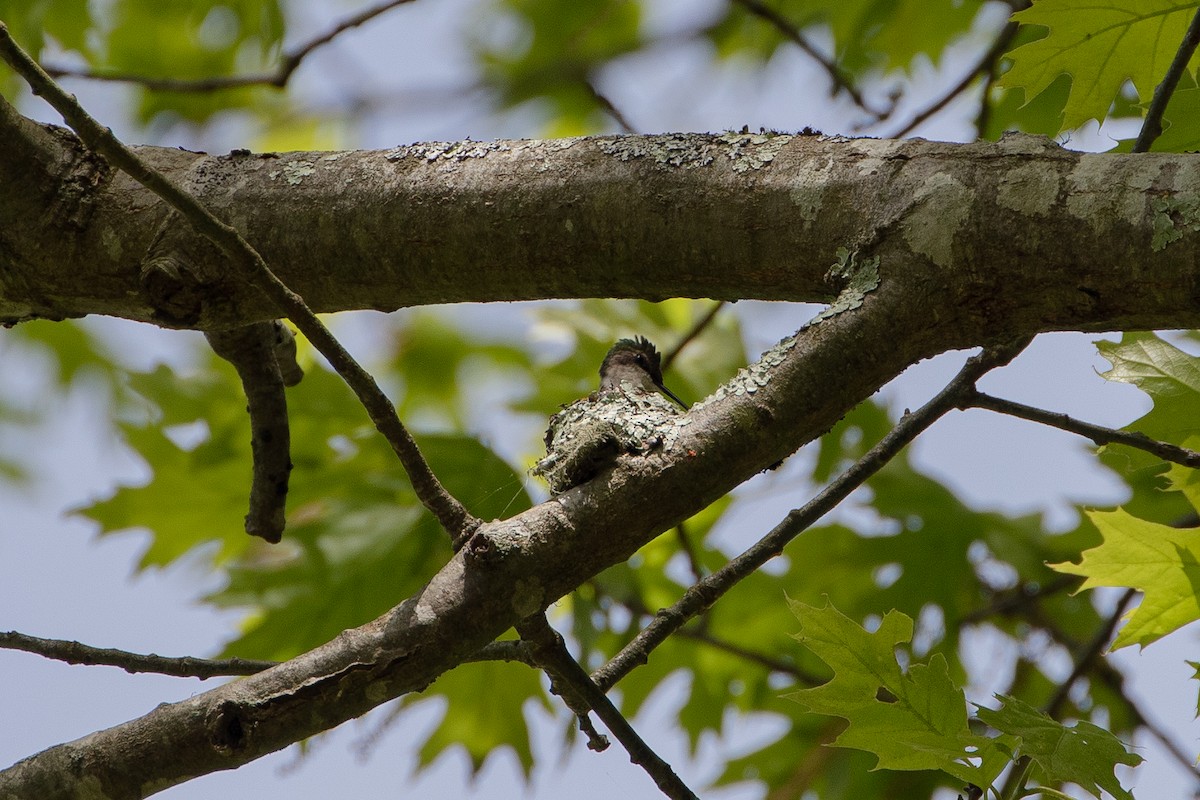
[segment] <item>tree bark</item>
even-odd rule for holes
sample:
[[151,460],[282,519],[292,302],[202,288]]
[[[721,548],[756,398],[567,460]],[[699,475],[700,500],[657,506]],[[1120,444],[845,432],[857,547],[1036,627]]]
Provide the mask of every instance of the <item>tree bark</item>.
[[[142,797],[210,771],[234,768],[425,686],[516,624],[815,437],[910,364],[949,349],[997,343],[1041,331],[1197,326],[1198,162],[1191,156],[1081,155],[1025,135],[975,146],[782,135],[688,135],[420,145],[379,152],[212,156],[155,148],[140,151],[241,229],[279,275],[320,311],[450,302],[593,296],[829,299],[842,292],[831,313],[782,342],[691,411],[660,449],[624,458],[591,481],[509,520],[486,523],[422,590],[380,618],[278,667],[42,752],[0,773],[0,797]],[[274,310],[252,290],[226,278],[216,251],[197,242],[144,191],[84,153],[69,135],[0,110],[0,136],[14,143],[0,154],[0,316],[7,321],[101,313],[183,327],[213,328],[271,318]],[[874,267],[878,280],[855,283]]]
[[[951,314],[974,314],[979,331],[1190,327],[1196,315],[1200,165],[1189,155],[1087,155],[1061,149],[1044,138],[1019,135],[968,145],[813,136],[672,134],[656,136],[420,144],[383,151],[221,155],[142,146],[137,152],[238,227],[280,277],[317,311],[388,310],[422,304],[590,297],[828,300],[837,290],[824,278],[840,247],[881,256],[883,274],[948,294],[953,306],[925,308],[933,325]],[[199,240],[150,193],[86,152],[71,133],[27,121],[0,103],[0,322],[105,314],[177,327],[220,328],[278,316],[261,294],[232,277],[217,250]]]

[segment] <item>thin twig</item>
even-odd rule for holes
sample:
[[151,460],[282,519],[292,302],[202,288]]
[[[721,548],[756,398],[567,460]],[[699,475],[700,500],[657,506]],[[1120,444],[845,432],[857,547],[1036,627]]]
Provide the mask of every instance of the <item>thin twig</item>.
[[963,615],[960,620],[960,624],[971,624],[986,620],[993,616],[1018,614],[1044,597],[1066,590],[1079,582],[1075,576],[1059,576],[1045,583],[1035,587],[1025,583],[1012,590],[994,593],[991,601],[988,605]]
[[1018,22],[1008,22],[997,36],[992,45],[960,82],[953,87],[942,96],[916,115],[902,128],[893,134],[889,138],[900,138],[908,134],[928,119],[939,112],[970,87],[979,76],[987,76],[992,74],[996,64],[1012,42],[1019,28]]
[[700,335],[714,320],[719,312],[725,305],[726,301],[722,300],[716,302],[684,335],[671,349],[664,354],[661,366],[662,372],[665,374],[684,348]]
[[697,614],[713,604],[736,584],[783,551],[784,546],[835,507],[885,465],[909,443],[942,416],[956,407],[963,393],[969,391],[983,374],[1011,361],[1030,341],[1026,339],[1016,344],[988,349],[970,359],[946,387],[917,411],[906,414],[882,440],[802,508],[793,510],[764,537],[726,565],[689,588],[675,604],[658,612],[653,620],[628,644],[606,664],[593,673],[593,679],[603,689],[610,688],[639,664],[645,663],[650,652]]
[[236,228],[220,220],[198,201],[136,155],[83,109],[73,96],[63,91],[12,38],[6,26],[0,21],[0,56],[29,83],[34,93],[42,97],[59,112],[89,148],[101,155],[161,198],[188,221],[197,232],[217,245],[238,269],[287,316],[351,387],[378,429],[392,446],[408,475],[418,498],[449,534],[456,547],[463,544],[479,523],[438,481],[390,401],[372,377],[343,347],[306,304],[273,273],[260,254],[242,237]]
[[626,134],[636,134],[638,131],[608,97],[599,91],[591,80],[584,80],[584,86],[591,96],[617,123]]
[[978,392],[963,398],[961,407],[975,407],[987,409],[1047,425],[1088,438],[1098,446],[1109,444],[1121,444],[1148,452],[1164,460],[1194,468],[1200,467],[1200,452],[1153,439],[1139,432],[1127,432],[1076,420],[1065,414],[1045,410]]
[[860,109],[869,114],[877,121],[889,116],[891,110],[879,110],[872,107],[854,85],[852,80],[834,61],[823,56],[800,32],[793,24],[774,9],[757,0],[730,0],[735,4],[741,7],[749,13],[771,24],[785,38],[792,42],[823,68],[830,78],[836,89],[844,91]]
[[562,638],[549,624],[544,615],[540,613],[528,618],[517,627],[523,639],[531,644],[536,660],[561,686],[566,685],[591,708],[627,751],[632,762],[642,767],[665,795],[673,800],[699,800],[675,773],[673,769],[646,744],[619,711],[568,651]]
[[1105,660],[1096,661],[1092,675],[1097,677],[1123,700],[1131,713],[1135,727],[1143,728],[1164,747],[1182,768],[1191,773],[1194,778],[1200,780],[1200,768],[1198,768],[1194,754],[1188,749],[1175,742],[1159,724],[1147,718],[1135,701],[1125,693],[1124,675]]
[[47,74],[57,78],[67,77],[109,82],[134,83],[151,90],[178,92],[202,92],[258,85],[284,87],[294,72],[309,54],[328,43],[344,32],[367,22],[383,13],[414,0],[388,0],[348,17],[324,33],[286,52],[275,71],[241,76],[216,76],[193,79],[164,78],[121,72],[100,72],[50,65],[43,67]]
[[[1113,633],[1126,609],[1138,592],[1133,589],[1127,589],[1119,599],[1114,609],[1084,648],[1076,656],[1072,671],[1065,681],[1060,684],[1044,708],[1044,712],[1052,718],[1059,714],[1075,683],[1094,667],[1112,637]],[[1001,797],[1022,797],[1024,790],[1024,784],[1028,777],[1030,762],[1030,758],[1024,755],[1017,759],[1001,793]]]
[[686,522],[682,522],[675,526],[676,538],[688,562],[690,570],[695,581],[700,580],[704,575],[704,571],[700,562],[694,545],[687,530]]
[[801,669],[793,663],[770,655],[754,651],[713,635],[707,632],[685,627],[677,631],[677,635],[722,651],[759,665],[773,672],[787,675],[808,686],[815,686],[825,683],[824,679]]
[[1137,590],[1130,588],[1122,594],[1113,610],[1083,650],[1078,654],[1072,671],[1066,680],[1061,683],[1044,709],[1046,714],[1053,717],[1060,712],[1069,695],[1070,690],[1077,681],[1090,670],[1094,662],[1102,655],[1126,609],[1137,594]]
[[1177,85],[1200,41],[1200,10],[1198,10],[1184,36],[1172,62],[1162,80],[1156,88],[1138,136],[1132,149],[1133,153],[1143,153],[1149,151],[1153,143],[1162,133],[1162,121],[1164,112]]
[[192,657],[166,657],[153,654],[141,654],[115,649],[90,646],[76,641],[40,638],[14,631],[0,632],[0,648],[18,650],[77,665],[98,665],[119,667],[130,673],[154,673],[177,677],[192,677],[204,680],[212,677],[252,675],[275,666],[279,662],[236,658],[226,659],[208,659]]

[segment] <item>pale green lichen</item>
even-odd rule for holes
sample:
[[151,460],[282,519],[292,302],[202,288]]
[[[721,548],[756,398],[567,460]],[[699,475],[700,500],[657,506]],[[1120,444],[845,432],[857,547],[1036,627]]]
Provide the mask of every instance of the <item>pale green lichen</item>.
[[1150,202],[1153,213],[1152,251],[1161,251],[1170,244],[1182,238],[1185,232],[1200,232],[1200,197],[1157,197]]
[[837,261],[830,269],[828,274],[830,278],[838,282],[844,282],[844,287],[833,302],[825,309],[815,316],[809,325],[813,325],[843,312],[861,307],[867,293],[875,290],[880,284],[879,266],[880,260],[878,255],[859,261],[857,252],[853,252],[841,246],[836,252]]
[[799,340],[804,330],[838,314],[861,306],[867,294],[875,290],[880,284],[879,265],[881,260],[876,256],[859,260],[856,253],[842,247],[837,250],[837,261],[830,269],[828,275],[833,280],[844,283],[844,287],[833,303],[817,315],[798,332],[784,338],[763,353],[757,361],[743,368],[732,378],[721,386],[711,395],[692,407],[694,411],[729,396],[753,395],[771,381],[777,369],[786,359]]
[[519,579],[514,586],[511,603],[513,609],[521,618],[526,617],[543,609],[546,601],[544,588],[540,582],[533,579]]
[[725,133],[716,138],[727,145],[726,155],[733,163],[733,171],[738,172],[745,172],[749,170],[758,170],[771,163],[783,147],[793,138],[789,135],[766,133],[753,134],[745,133]]
[[665,166],[681,167],[689,169],[706,166],[714,160],[714,154],[705,137],[694,134],[664,134],[645,136],[624,136],[602,140],[599,144],[601,151],[622,161],[627,161],[646,158]]
[[722,156],[730,161],[735,172],[743,172],[760,169],[772,162],[780,151],[793,137],[785,134],[767,133],[750,134],[729,132],[714,137],[696,134],[670,134],[630,137],[617,137],[601,141],[600,150],[623,161],[649,159],[660,165],[691,169],[710,165]]
[[314,162],[306,160],[296,160],[287,162],[282,165],[280,170],[274,170],[267,174],[272,180],[276,179],[281,173],[289,185],[299,185],[305,178],[314,174],[315,170]]
[[914,190],[910,209],[902,222],[905,239],[914,251],[926,256],[936,265],[949,270],[955,266],[953,251],[954,240],[959,231],[970,222],[970,210],[973,204],[974,189],[965,185],[955,177],[946,173],[937,173],[930,176]]
[[389,161],[399,161],[408,158],[415,158],[430,163],[441,162],[459,162],[469,159],[483,158],[492,153],[511,151],[511,146],[505,142],[476,142],[468,139],[460,142],[435,141],[394,147],[384,153],[384,158]]

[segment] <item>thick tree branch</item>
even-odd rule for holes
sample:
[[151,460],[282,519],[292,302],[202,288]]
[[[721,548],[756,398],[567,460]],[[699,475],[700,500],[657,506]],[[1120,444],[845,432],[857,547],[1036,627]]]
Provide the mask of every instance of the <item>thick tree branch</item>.
[[593,680],[603,689],[607,690],[637,666],[646,662],[650,652],[697,614],[709,607],[728,591],[771,559],[783,553],[784,546],[834,508],[887,463],[918,435],[956,406],[963,395],[973,390],[976,381],[991,369],[1008,363],[1028,342],[1023,342],[987,351],[971,358],[950,383],[932,399],[915,412],[907,414],[883,439],[803,507],[792,511],[764,537],[720,569],[690,587],[679,601],[670,607],[659,611],[652,622],[606,664],[592,674]]
[[[1200,164],[1188,156],[1072,153],[1038,137],[1017,135],[970,145],[751,134],[672,135],[521,142],[431,143],[370,152],[204,155],[167,148],[136,147],[137,155],[232,222],[313,310],[392,309],[420,304],[603,296],[828,301],[837,290],[825,277],[838,249],[874,242],[887,275],[927,295],[909,310],[943,333],[946,347],[965,347],[1003,332],[1200,327],[1200,236],[1186,201],[1200,181]],[[278,305],[234,274],[217,248],[192,247],[189,271],[178,275],[141,274],[159,228],[172,225],[169,205],[93,156],[69,133],[31,123],[0,102],[0,231],[5,282],[0,285],[0,322],[105,314],[195,329],[225,328],[279,317]],[[181,236],[199,237],[176,221]]]
[[[138,181],[186,219],[193,228],[219,248],[244,279],[268,297],[271,303],[291,320],[350,386],[401,462],[421,503],[433,514],[457,546],[477,527],[478,521],[446,491],[428,465],[392,404],[371,375],[358,364],[301,298],[273,273],[261,255],[243,238],[237,228],[218,219],[206,206],[140,157],[85,112],[72,96],[63,91],[12,39],[6,26],[0,21],[0,56],[29,83],[34,93],[46,99],[74,129],[89,148]],[[278,537],[268,529],[268,537]]]
[[625,456],[591,481],[510,519],[486,523],[423,589],[388,613],[288,662],[176,703],[162,705],[143,717],[44,751],[0,773],[0,792],[48,799],[73,796],[81,785],[100,785],[113,796],[141,796],[215,770],[231,769],[335,726],[403,694],[423,688],[442,673],[469,658],[521,620],[542,609],[604,569],[629,558],[640,546],[828,429],[843,414],[905,368],[941,348],[945,332],[910,316],[914,303],[907,281],[884,278],[875,289],[835,311],[775,346],[706,401],[696,404],[661,448],[645,454]]
[[295,71],[311,53],[332,41],[346,31],[362,25],[383,13],[414,0],[388,0],[346,18],[327,31],[286,52],[277,68],[271,72],[238,76],[218,76],[194,79],[166,78],[110,71],[101,72],[49,65],[42,65],[46,73],[57,78],[70,77],[101,81],[137,84],[147,89],[174,92],[209,92],[223,89],[259,85],[282,88],[286,85]]
[[221,676],[239,676],[255,674],[276,665],[278,662],[235,658],[227,659],[208,659],[192,657],[166,657],[153,654],[141,654],[115,649],[90,646],[74,641],[39,638],[14,631],[0,632],[0,648],[19,650],[72,664],[116,666],[130,673],[154,673],[178,677],[193,677],[203,679]]

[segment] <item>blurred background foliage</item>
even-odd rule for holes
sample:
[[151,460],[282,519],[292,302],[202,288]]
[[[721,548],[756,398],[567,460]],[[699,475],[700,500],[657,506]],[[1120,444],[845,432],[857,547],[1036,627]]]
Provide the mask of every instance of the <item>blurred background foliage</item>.
[[[1057,685],[1043,668],[1047,653],[1077,650],[1103,623],[1089,597],[1066,592],[1073,584],[1044,565],[1072,560],[1100,538],[1084,515],[1074,530],[1050,532],[1038,515],[1013,516],[972,507],[902,454],[854,495],[853,513],[807,532],[771,567],[748,579],[619,684],[622,708],[633,715],[668,676],[684,674],[690,688],[677,720],[694,748],[706,732],[721,734],[738,714],[765,712],[788,721],[784,735],[727,763],[719,784],[757,779],[778,796],[838,798],[927,796],[947,779],[936,773],[874,772],[869,754],[821,747],[840,727],[780,699],[787,691],[827,680],[827,668],[791,637],[797,625],[784,599],[819,605],[825,601],[868,626],[894,608],[918,621],[909,660],[942,653],[957,681],[1043,705]],[[235,371],[198,345],[179,358],[146,369],[130,367],[94,325],[38,321],[3,333],[4,352],[42,360],[62,392],[84,384],[107,404],[119,439],[144,462],[147,480],[79,508],[107,536],[138,530],[147,542],[138,569],[162,567],[185,559],[225,579],[203,602],[244,612],[224,654],[284,660],[377,616],[419,588],[450,557],[450,547],[415,498],[394,458],[346,387],[309,350],[301,349],[308,375],[288,396],[295,464],[285,540],[273,547],[242,533],[249,473],[249,428]],[[1080,24],[1027,14],[1029,25],[1006,35],[1009,4],[974,0],[790,0],[704,4],[692,18],[666,23],[655,4],[633,0],[484,0],[463,25],[471,84],[497,114],[528,111],[529,135],[571,135],[620,130],[620,113],[608,92],[631,62],[682,41],[704,43],[713,61],[764,71],[801,37],[826,60],[848,129],[887,134],[916,111],[902,96],[914,73],[941,63],[953,47],[967,48],[975,61],[995,42],[995,59],[981,68],[971,89],[979,135],[992,139],[1011,129],[1065,136],[1084,121],[1137,121],[1147,100],[1144,84],[1117,80],[1106,95],[1081,95],[1083,78],[1068,64],[1055,74],[997,79],[1020,61],[1017,48],[1048,46]],[[371,365],[447,487],[482,519],[507,518],[547,496],[526,471],[540,454],[544,422],[559,406],[593,390],[604,351],[620,336],[645,335],[673,357],[665,382],[689,404],[705,396],[747,362],[740,315],[730,308],[714,311],[711,301],[622,302],[600,300],[520,306],[489,326],[448,308],[405,312],[370,323]],[[243,83],[204,91],[150,88],[155,81],[216,81],[273,72],[319,32],[298,3],[257,0],[0,0],[0,15],[20,42],[51,66],[119,79],[130,129],[156,134],[183,131],[196,142],[233,120],[260,150],[354,145],[364,137],[361,120],[344,110],[322,114],[300,88]],[[871,400],[846,416],[805,457],[702,512],[578,589],[551,610],[586,665],[595,668],[628,642],[652,615],[751,541],[773,521],[747,516],[765,492],[820,486],[882,437],[898,414]],[[554,709],[543,680],[523,665],[466,664],[398,707],[442,696],[448,708],[420,754],[425,765],[451,746],[465,748],[476,771],[497,747],[510,747],[527,773],[533,763],[525,711],[529,701]],[[1145,455],[1109,447],[1102,463],[1129,484],[1129,510],[1167,524],[1191,513],[1178,477]],[[1098,720],[1119,736],[1129,738],[1139,720],[1115,684],[1100,677],[1068,699],[1067,717]],[[30,480],[3,432],[35,423],[44,406],[8,399],[0,403],[0,473],[10,481]],[[966,638],[985,634],[1006,643],[1007,660],[982,674]],[[1186,123],[1195,117],[1195,83],[1189,75],[1168,116]],[[1196,126],[1180,123],[1161,144],[1170,149],[1194,148]],[[1190,402],[1158,407],[1170,428],[1191,409]],[[12,73],[0,70],[0,87],[9,98],[22,92]],[[572,737],[570,715],[558,714],[565,739]],[[347,17],[367,6],[335,4]],[[323,69],[315,56],[298,73]]]

